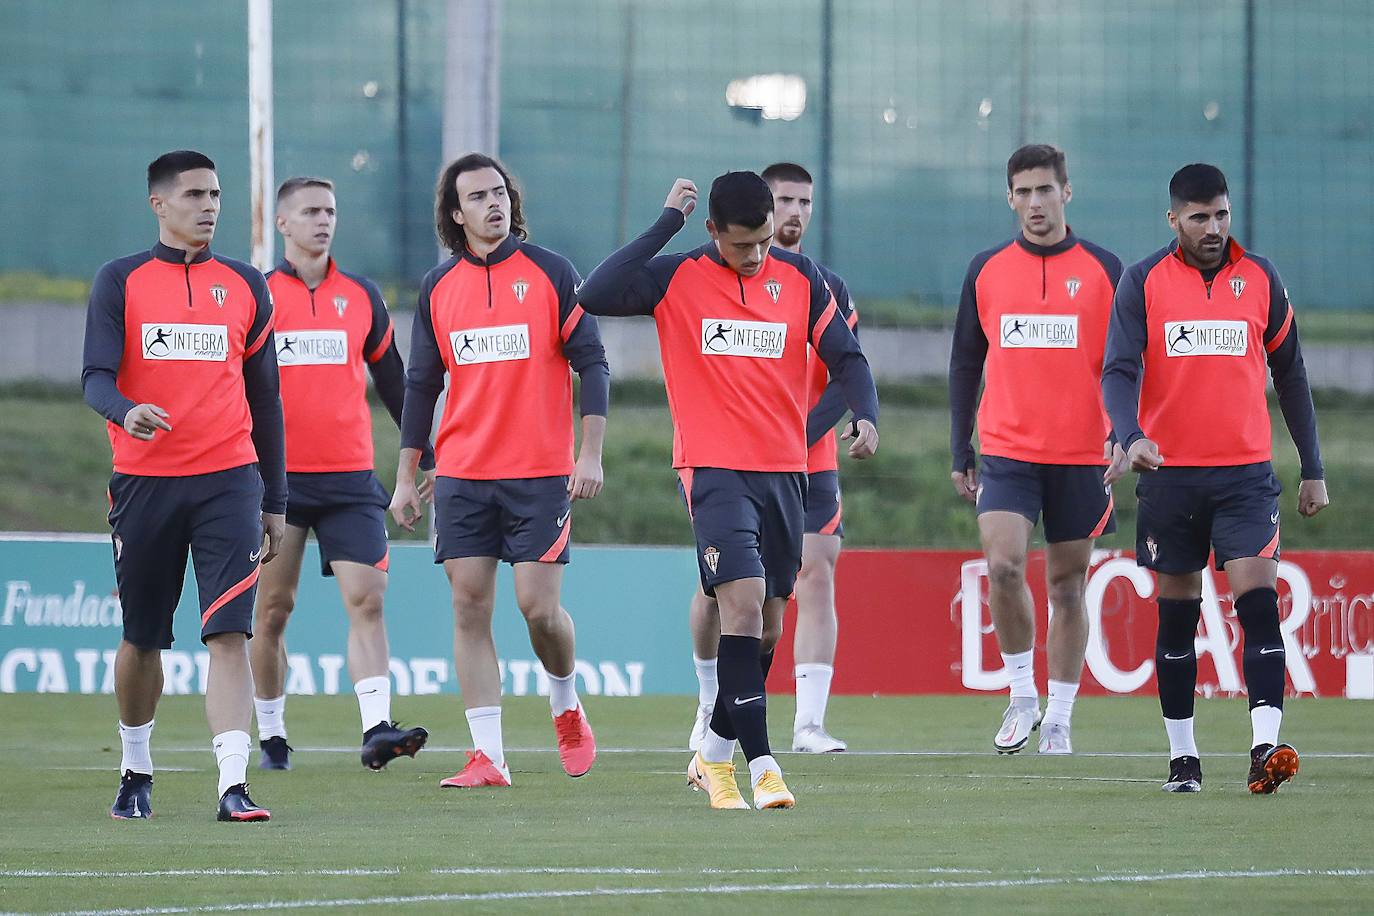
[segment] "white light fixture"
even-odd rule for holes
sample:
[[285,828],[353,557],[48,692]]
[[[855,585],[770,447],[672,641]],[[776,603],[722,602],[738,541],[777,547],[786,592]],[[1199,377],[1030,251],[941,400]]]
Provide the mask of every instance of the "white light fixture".
[[764,120],[794,121],[804,112],[806,104],[806,82],[800,75],[779,73],[755,75],[730,81],[726,89],[725,96],[727,104],[734,108],[756,110]]

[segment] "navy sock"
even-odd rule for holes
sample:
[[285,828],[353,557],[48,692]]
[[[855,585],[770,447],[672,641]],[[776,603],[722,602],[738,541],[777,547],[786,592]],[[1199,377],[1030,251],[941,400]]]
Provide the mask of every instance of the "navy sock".
[[1195,636],[1200,617],[1201,599],[1170,599],[1158,598],[1159,618],[1155,658],[1157,685],[1163,717],[1167,719],[1187,719],[1193,717],[1197,672],[1197,658],[1195,648]]
[[1234,604],[1244,636],[1243,669],[1250,708],[1266,705],[1282,710],[1286,667],[1286,654],[1279,626],[1278,597],[1276,590],[1265,587],[1251,590],[1236,598]]
[[722,635],[719,642],[718,663],[719,690],[715,710],[725,709],[747,761],[771,754],[768,739],[766,719],[766,698],[761,657],[761,640],[753,637]]

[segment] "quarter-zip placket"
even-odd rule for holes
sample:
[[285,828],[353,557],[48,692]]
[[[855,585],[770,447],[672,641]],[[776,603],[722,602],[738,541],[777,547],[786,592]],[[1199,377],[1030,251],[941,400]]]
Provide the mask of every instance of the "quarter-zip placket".
[[747,306],[747,300],[744,285],[743,287],[742,276],[736,272],[736,276],[739,288],[741,304]]
[[189,262],[183,262],[185,277],[187,300],[186,304],[188,309],[193,309],[193,301],[189,270],[190,266]]
[[486,280],[488,300],[488,308],[490,311],[493,307],[493,298],[491,278],[491,269],[489,260],[484,260],[484,266],[486,274]]

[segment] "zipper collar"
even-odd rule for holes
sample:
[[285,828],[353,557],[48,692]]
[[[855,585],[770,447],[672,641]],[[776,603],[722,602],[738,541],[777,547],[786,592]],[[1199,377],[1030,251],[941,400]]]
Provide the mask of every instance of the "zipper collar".
[[[189,266],[185,259],[186,251],[165,245],[159,240],[150,251],[155,259],[180,266]],[[208,246],[195,255],[189,264],[199,264],[211,260],[212,256]]]
[[519,249],[520,241],[514,234],[510,234],[484,259],[480,258],[465,246],[460,256],[463,261],[479,267],[491,268],[507,259]]
[[1070,227],[1066,227],[1067,231],[1066,237],[1058,243],[1048,246],[1039,245],[1029,241],[1020,232],[1015,238],[1016,244],[1023,250],[1033,255],[1045,258],[1052,257],[1068,251],[1078,244],[1078,240]]

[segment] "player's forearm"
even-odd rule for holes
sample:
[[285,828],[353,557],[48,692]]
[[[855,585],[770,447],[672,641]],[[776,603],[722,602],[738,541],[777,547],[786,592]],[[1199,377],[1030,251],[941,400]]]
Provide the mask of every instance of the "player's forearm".
[[579,413],[585,419],[598,417],[603,420],[608,413],[609,405],[610,379],[609,367],[603,358],[600,362],[594,362],[577,369],[580,381],[579,404]]
[[1302,480],[1324,480],[1324,470],[1321,458],[1315,410],[1295,328],[1293,333],[1270,357],[1270,365],[1282,415],[1300,456]]
[[258,459],[259,472],[264,482],[263,512],[279,514],[285,511],[287,499],[287,484],[285,466],[285,445],[283,411],[280,397],[278,368],[275,357],[275,346],[269,333],[269,339],[254,355],[245,360],[243,369],[245,393],[253,425],[251,436]]
[[604,415],[583,415],[581,426],[581,441],[579,449],[579,458],[594,458],[599,461],[603,454],[604,443],[607,419]]
[[122,426],[126,415],[136,404],[118,391],[115,371],[104,368],[87,366],[82,375],[84,400],[90,407],[110,422]]
[[950,406],[950,447],[953,471],[962,472],[974,465],[975,455],[971,442],[974,431],[978,389],[982,374],[981,363],[976,369],[951,362],[948,382]]
[[852,333],[845,322],[832,319],[822,332],[815,350],[826,365],[832,379],[838,382],[844,395],[844,399],[855,420],[868,420],[876,424],[879,410],[876,388],[869,364]]
[[655,303],[646,302],[636,289],[637,282],[641,280],[647,265],[685,224],[685,216],[677,208],[665,207],[656,222],[639,236],[606,258],[584,281],[578,292],[578,301],[584,310],[595,315],[622,316],[652,313]]
[[397,486],[414,486],[417,469],[419,465],[422,453],[420,449],[402,447],[399,452],[397,473],[396,480]]
[[812,446],[834,428],[843,416],[847,408],[842,388],[832,379],[827,385],[817,403],[808,414],[806,427],[808,447]]

